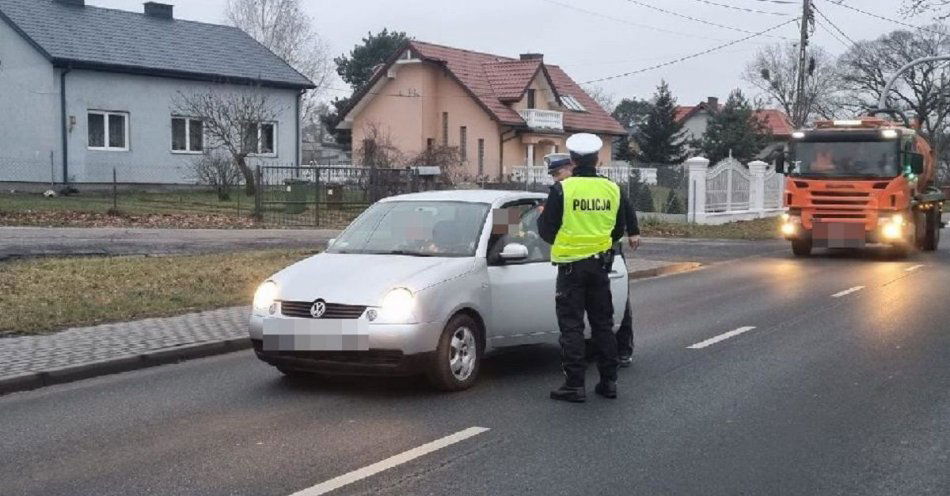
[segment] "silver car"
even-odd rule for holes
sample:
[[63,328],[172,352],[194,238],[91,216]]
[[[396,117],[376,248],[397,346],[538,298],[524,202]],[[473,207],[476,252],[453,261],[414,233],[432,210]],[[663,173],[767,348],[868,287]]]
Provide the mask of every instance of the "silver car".
[[[406,375],[424,372],[435,386],[446,391],[469,388],[478,377],[481,358],[498,349],[520,345],[557,342],[558,332],[554,303],[556,269],[549,261],[550,246],[539,237],[536,224],[545,195],[527,192],[468,190],[410,194],[387,198],[369,207],[322,253],[289,266],[268,279],[256,290],[249,332],[257,357],[289,375],[314,373]],[[620,323],[627,295],[627,270],[618,256],[610,276],[613,294],[615,328]]]

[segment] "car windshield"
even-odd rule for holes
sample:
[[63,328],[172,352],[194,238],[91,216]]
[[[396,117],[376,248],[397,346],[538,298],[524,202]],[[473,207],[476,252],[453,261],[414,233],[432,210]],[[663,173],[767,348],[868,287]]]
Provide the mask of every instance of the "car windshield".
[[490,204],[441,201],[390,201],[375,204],[355,220],[340,236],[327,251],[327,253],[362,254],[383,254],[415,256],[461,257],[474,256]]
[[894,141],[881,141],[877,142],[800,142],[795,144],[792,161],[794,165],[793,174],[809,176],[850,177],[896,177],[899,173],[898,147]]

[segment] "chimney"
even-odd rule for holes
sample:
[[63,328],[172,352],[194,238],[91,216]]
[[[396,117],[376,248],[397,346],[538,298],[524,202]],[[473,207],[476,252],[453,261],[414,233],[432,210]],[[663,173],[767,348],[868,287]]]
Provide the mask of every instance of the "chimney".
[[708,97],[707,101],[707,105],[708,109],[714,111],[719,110],[719,105],[718,98],[716,97]]
[[525,54],[520,54],[520,60],[524,61],[531,60],[539,60],[543,61],[543,54],[539,53],[523,53]]
[[63,5],[79,7],[85,7],[85,0],[54,0],[55,3],[58,3]]
[[173,20],[173,5],[154,2],[149,2],[144,3],[144,14],[151,17]]

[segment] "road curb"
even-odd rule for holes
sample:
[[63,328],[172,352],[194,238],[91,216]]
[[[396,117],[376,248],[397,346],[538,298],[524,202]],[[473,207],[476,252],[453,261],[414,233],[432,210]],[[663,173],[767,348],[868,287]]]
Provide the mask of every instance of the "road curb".
[[[123,356],[97,361],[0,378],[0,395],[42,388],[48,386],[67,383],[100,376],[130,371],[243,350],[251,348],[250,339],[245,337],[195,343],[155,350],[145,353]],[[703,265],[696,262],[680,262],[647,269],[628,272],[630,280],[635,280],[674,274],[694,270]]]
[[701,267],[703,264],[696,262],[680,262],[653,268],[634,271],[629,272],[629,278],[632,280],[649,278],[675,274],[695,270]]
[[251,348],[250,338],[233,338],[224,340],[196,343],[156,350],[146,353],[117,357],[105,360],[74,365],[64,367],[0,378],[0,395],[36,389],[57,384],[62,384],[95,377],[146,368],[232,352]]

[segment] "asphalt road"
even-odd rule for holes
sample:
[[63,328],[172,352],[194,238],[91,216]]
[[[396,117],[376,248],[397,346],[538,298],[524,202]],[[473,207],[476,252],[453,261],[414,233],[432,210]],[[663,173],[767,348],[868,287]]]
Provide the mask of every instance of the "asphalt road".
[[[565,494],[779,494],[950,495],[950,312],[945,291],[950,287],[950,249],[898,261],[874,252],[838,253],[801,260],[769,243],[754,249],[755,256],[717,263],[695,272],[633,283],[638,331],[635,367],[622,371],[617,401],[591,396],[585,405],[549,401],[547,392],[561,381],[556,347],[524,348],[489,359],[475,388],[458,394],[438,394],[416,380],[346,380],[302,382],[287,379],[245,352],[94,379],[0,398],[0,495],[231,495],[288,495],[406,452],[391,468],[341,487],[331,494]],[[471,438],[426,445],[461,431]],[[435,450],[413,459],[421,446]]]

